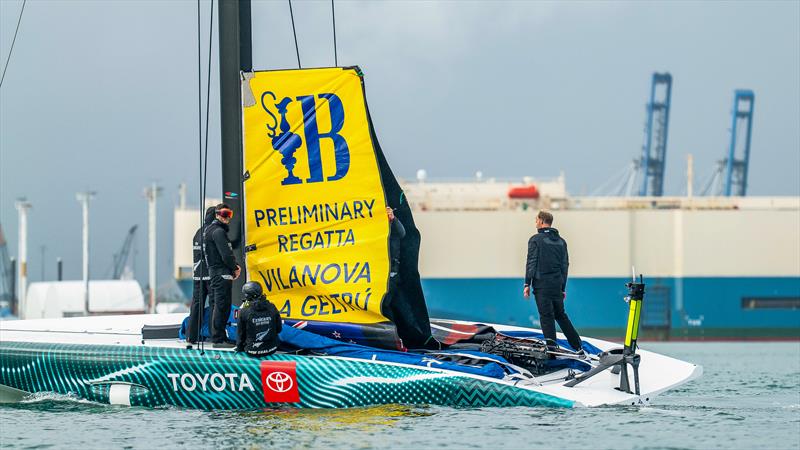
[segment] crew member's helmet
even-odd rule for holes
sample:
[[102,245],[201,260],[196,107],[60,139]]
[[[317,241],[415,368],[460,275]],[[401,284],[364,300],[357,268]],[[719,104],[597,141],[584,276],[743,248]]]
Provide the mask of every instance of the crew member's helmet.
[[242,288],[242,294],[246,302],[247,301],[254,301],[260,298],[263,294],[263,290],[261,286],[258,282],[251,281],[244,284]]

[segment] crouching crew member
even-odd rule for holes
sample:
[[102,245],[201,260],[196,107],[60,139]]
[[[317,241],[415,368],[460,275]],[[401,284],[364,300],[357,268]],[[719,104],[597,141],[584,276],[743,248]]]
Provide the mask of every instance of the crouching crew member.
[[226,333],[226,327],[231,308],[232,283],[240,274],[241,270],[234,256],[231,243],[227,235],[233,212],[228,205],[221,203],[215,207],[215,220],[206,229],[204,239],[205,252],[210,278],[210,295],[213,305],[213,310],[211,322],[211,340],[215,347],[233,347],[227,342]]
[[276,351],[280,343],[279,334],[282,328],[282,321],[277,309],[265,296],[259,283],[250,281],[244,284],[242,291],[244,302],[239,312],[238,325],[238,336],[236,350],[238,352],[245,351],[249,356],[256,357],[270,355]]

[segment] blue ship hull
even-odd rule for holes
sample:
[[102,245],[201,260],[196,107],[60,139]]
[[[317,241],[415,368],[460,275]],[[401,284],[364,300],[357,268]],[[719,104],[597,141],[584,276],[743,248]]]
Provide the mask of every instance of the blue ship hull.
[[[800,339],[800,277],[742,278],[712,277],[687,278],[649,278],[641,324],[646,336],[665,339],[698,338],[746,339],[773,338]],[[521,279],[424,279],[423,284],[431,316],[538,327],[538,316],[534,302],[523,298]],[[628,307],[622,299],[626,295],[623,278],[572,278],[568,281],[566,310],[580,332],[608,337],[624,336],[624,323]]]
[[[641,327],[645,338],[668,339],[800,339],[800,277],[689,277],[685,278],[649,278]],[[423,279],[423,287],[431,317],[539,327],[535,303],[522,297],[522,280],[513,278],[459,279],[438,279]],[[610,277],[606,278],[572,278],[568,281],[566,310],[579,332],[600,337],[618,338],[623,337],[628,308],[622,299],[626,294],[623,286],[628,279]],[[181,280],[179,284],[187,297],[191,298],[191,280]]]

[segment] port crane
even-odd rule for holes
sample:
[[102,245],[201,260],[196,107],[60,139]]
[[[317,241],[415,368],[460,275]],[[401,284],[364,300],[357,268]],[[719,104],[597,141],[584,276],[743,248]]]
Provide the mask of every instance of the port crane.
[[725,161],[726,173],[724,191],[725,196],[746,196],[751,139],[754,101],[754,92],[750,90],[735,90],[732,113],[731,137],[728,156]]
[[127,234],[121,250],[114,255],[114,261],[112,279],[122,279],[125,272],[126,267],[130,267],[128,263],[130,256],[133,242],[138,225],[134,225],[130,229]]
[[645,131],[645,140],[642,150],[642,155],[638,162],[638,169],[642,174],[642,180],[639,192],[639,196],[663,196],[663,190],[666,153],[671,99],[672,77],[670,73],[653,73],[652,78],[649,103],[647,105],[647,119]]
[[663,73],[653,72],[652,77],[649,101],[646,106],[646,117],[644,141],[641,156],[633,160],[630,165],[625,168],[621,174],[614,176],[594,191],[593,195],[604,195],[631,196],[634,192],[637,181],[641,174],[641,182],[638,192],[638,196],[663,196],[663,191],[669,121],[669,115],[671,104],[672,75],[667,72]]
[[747,191],[747,179],[748,175],[754,105],[755,94],[752,90],[739,89],[734,91],[733,105],[731,115],[730,143],[727,157],[718,161],[714,171],[702,192],[703,195],[745,196]]

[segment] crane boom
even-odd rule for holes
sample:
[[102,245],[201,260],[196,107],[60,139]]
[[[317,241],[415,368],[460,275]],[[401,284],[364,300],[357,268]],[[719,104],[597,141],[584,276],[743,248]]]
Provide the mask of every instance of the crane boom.
[[114,267],[112,277],[114,279],[120,279],[122,276],[130,255],[132,245],[138,225],[133,225],[130,229],[127,234],[121,250],[114,258]]

